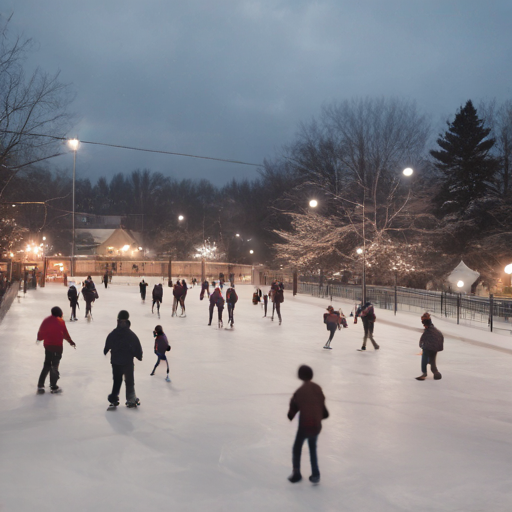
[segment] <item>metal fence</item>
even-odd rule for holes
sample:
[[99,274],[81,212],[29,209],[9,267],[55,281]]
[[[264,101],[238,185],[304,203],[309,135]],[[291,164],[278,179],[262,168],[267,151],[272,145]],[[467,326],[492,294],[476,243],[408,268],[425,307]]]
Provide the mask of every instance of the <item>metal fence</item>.
[[[512,300],[490,297],[467,296],[462,294],[445,292],[421,290],[398,287],[380,287],[366,286],[366,298],[373,303],[375,307],[397,311],[412,311],[420,313],[426,311],[448,318],[456,318],[458,323],[462,320],[473,321],[488,324],[492,332],[496,323],[508,323],[512,315]],[[358,285],[348,285],[326,284],[322,286],[317,283],[311,283],[299,282],[298,287],[298,292],[332,300],[333,297],[344,298],[359,303],[362,299],[362,287]],[[509,331],[512,327],[504,327]]]

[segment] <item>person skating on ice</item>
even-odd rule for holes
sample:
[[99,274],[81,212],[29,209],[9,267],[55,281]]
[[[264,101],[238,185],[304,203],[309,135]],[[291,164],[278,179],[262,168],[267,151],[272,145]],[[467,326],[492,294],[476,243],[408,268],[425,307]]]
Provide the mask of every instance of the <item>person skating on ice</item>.
[[38,393],[42,395],[45,391],[45,381],[48,374],[50,374],[50,388],[52,393],[60,393],[61,389],[57,384],[60,377],[59,370],[59,366],[63,351],[63,340],[65,339],[72,346],[76,349],[76,344],[71,338],[68,332],[64,321],[62,317],[63,313],[60,307],[52,307],[50,316],[44,319],[39,329],[37,336],[37,342],[43,341],[43,345],[45,350],[45,358],[43,368],[40,374],[38,382]]
[[378,350],[380,347],[374,339],[373,335],[374,329],[374,325],[376,318],[373,306],[369,300],[363,305],[361,304],[356,311],[355,324],[360,316],[363,324],[364,334],[363,343],[361,349],[362,351],[366,350],[366,345],[368,337],[369,338],[375,350]]
[[107,289],[109,280],[109,275],[108,270],[104,273],[102,281],[104,285],[105,289]]
[[157,357],[157,361],[150,376],[154,376],[155,372],[161,361],[165,361],[167,365],[167,373],[166,380],[170,383],[169,372],[169,364],[165,353],[171,349],[167,338],[163,331],[163,326],[157,325],[153,332],[155,339],[154,352]]
[[300,467],[301,465],[301,456],[303,444],[306,439],[308,440],[312,473],[309,479],[312,483],[318,483],[320,480],[320,475],[317,457],[317,439],[322,427],[322,420],[328,418],[329,414],[325,406],[325,397],[320,386],[312,382],[313,375],[313,371],[309,366],[303,365],[298,369],[298,378],[304,382],[302,386],[295,392],[291,399],[288,413],[288,417],[290,421],[299,413],[299,424],[292,452],[292,465],[293,469],[292,473],[288,478],[290,482],[294,483],[299,482],[302,478]]
[[280,310],[281,305],[284,301],[284,287],[283,283],[277,283],[276,281],[277,289],[274,289],[273,298],[273,307],[272,322],[274,318],[274,309],[279,319],[279,326],[282,322],[281,309]]
[[163,288],[161,283],[158,284],[155,284],[155,285],[152,292],[152,313],[154,313],[154,309],[155,303],[157,306],[157,313],[160,318],[160,304],[162,303],[163,297]]
[[226,294],[226,301],[228,312],[228,324],[233,328],[234,322],[234,313],[235,305],[238,299],[238,297],[233,284],[233,286],[227,289]]
[[95,301],[97,293],[95,293],[94,282],[86,280],[83,287],[81,291],[83,298],[86,304],[85,317],[87,319],[90,313],[92,318],[92,305]]
[[79,293],[76,288],[74,284],[71,284],[68,290],[67,294],[71,309],[71,316],[70,321],[77,321],[76,310],[78,303]]
[[219,328],[223,326],[222,318],[222,314],[224,307],[224,299],[221,292],[220,288],[216,287],[213,292],[210,296],[209,317],[209,321],[208,325],[210,326],[212,322],[214,308],[217,307],[218,312],[218,316]]
[[180,304],[180,299],[183,292],[183,288],[181,283],[178,279],[173,287],[173,294],[172,317],[177,316],[177,309],[179,302]]
[[327,329],[330,333],[329,338],[324,347],[324,349],[331,349],[330,344],[332,340],[337,329],[339,329],[341,324],[341,316],[339,312],[334,310],[333,306],[331,305],[327,307],[327,313],[324,313],[324,322],[326,325]]
[[185,305],[185,301],[187,294],[188,290],[188,286],[185,280],[186,279],[182,279],[182,292],[179,298],[179,302],[181,307],[181,317],[186,317]]
[[207,280],[205,279],[201,286],[200,299],[201,300],[203,300],[205,294],[205,292],[208,298],[210,297],[209,288],[209,284]]
[[139,284],[139,288],[142,302],[145,303],[146,295],[147,291],[148,283],[147,284],[143,278],[142,280]]
[[126,392],[126,405],[129,407],[136,407],[140,402],[136,396],[134,382],[134,357],[142,362],[143,352],[139,339],[136,335],[130,328],[129,313],[122,309],[117,316],[117,326],[107,337],[104,349],[104,355],[111,351],[111,360],[113,379],[113,383],[112,392],[107,397],[110,404],[116,406],[119,404],[119,394],[124,377]]
[[434,376],[434,380],[439,380],[443,377],[438,370],[436,364],[436,357],[438,352],[444,350],[444,336],[433,324],[429,313],[427,312],[422,315],[421,320],[425,329],[421,336],[419,345],[422,350],[421,368],[422,374],[415,380],[425,380],[427,376],[427,365],[430,364],[432,372]]

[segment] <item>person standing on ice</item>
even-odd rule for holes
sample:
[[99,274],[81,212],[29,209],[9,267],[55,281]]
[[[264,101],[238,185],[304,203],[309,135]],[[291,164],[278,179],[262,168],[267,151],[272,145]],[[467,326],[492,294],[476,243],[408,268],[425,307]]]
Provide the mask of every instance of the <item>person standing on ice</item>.
[[155,303],[157,306],[157,311],[158,315],[160,315],[159,310],[160,312],[160,304],[162,303],[163,295],[163,288],[161,284],[159,283],[160,284],[155,284],[155,285],[152,292],[152,313],[154,313],[154,309]]
[[421,375],[415,379],[422,381],[426,379],[427,375],[427,364],[430,364],[432,372],[434,376],[434,380],[439,380],[443,377],[438,370],[436,364],[436,357],[438,352],[444,350],[444,336],[433,324],[429,313],[426,312],[422,315],[421,320],[425,329],[421,336],[419,345],[423,352],[422,353],[421,365],[422,375]]
[[143,278],[142,280],[139,284],[139,288],[142,302],[145,303],[146,295],[147,291],[148,283],[147,284]]
[[105,289],[107,289],[108,285],[109,277],[108,270],[104,273],[103,277],[103,281]]
[[229,288],[226,292],[226,300],[228,312],[228,324],[233,328],[234,320],[234,311],[235,305],[238,299],[236,292],[233,286]]
[[281,325],[282,321],[281,313],[280,308],[281,305],[284,301],[284,285],[281,283],[279,283],[276,290],[274,290],[273,299],[273,313],[271,318],[273,322],[274,316],[274,311],[276,312],[279,319],[279,325]]
[[[88,286],[88,281],[85,281],[83,287],[81,291],[83,297],[86,304],[85,318],[87,318],[90,312],[92,318],[92,303],[95,301],[97,293],[95,293],[95,289],[92,288],[90,284]],[[92,283],[92,281],[89,282]]]
[[356,324],[358,316],[361,317],[364,329],[364,335],[363,342],[362,346],[360,350],[365,352],[366,348],[367,339],[369,338],[375,350],[378,350],[380,347],[376,342],[373,337],[374,325],[376,318],[373,306],[369,300],[363,305],[361,304],[356,311],[355,322]]
[[207,280],[205,279],[201,286],[200,299],[202,301],[206,292],[208,298],[210,297],[209,288],[209,284]]
[[334,336],[336,329],[340,329],[341,321],[341,316],[339,312],[335,311],[332,305],[327,307],[327,313],[324,313],[324,322],[326,325],[327,329],[330,333],[330,337],[323,348],[326,349],[331,349],[330,344]]
[[166,381],[170,382],[169,375],[169,364],[166,356],[166,352],[171,350],[168,340],[165,334],[164,334],[162,326],[158,325],[154,328],[153,334],[155,338],[155,342],[154,351],[158,358],[156,363],[151,374],[149,375],[154,376],[156,368],[159,366],[161,360],[165,361],[167,365],[167,372]]
[[177,311],[178,303],[180,303],[180,299],[183,292],[183,289],[181,284],[179,280],[177,280],[173,287],[173,294],[172,317],[177,316]]
[[37,336],[37,342],[44,341],[43,345],[45,350],[45,358],[43,368],[39,377],[38,386],[38,394],[43,394],[45,391],[45,381],[49,372],[50,376],[50,385],[51,393],[59,393],[63,390],[56,384],[60,377],[59,370],[59,366],[63,351],[63,340],[65,339],[72,346],[76,348],[76,344],[71,338],[68,332],[64,321],[62,317],[63,313],[60,307],[52,307],[50,316],[44,319],[39,329]]
[[185,301],[187,294],[188,290],[188,286],[185,280],[186,279],[182,279],[182,292],[180,298],[179,296],[179,301],[181,308],[181,317],[186,317],[185,306]]
[[77,321],[76,313],[76,309],[78,304],[78,298],[79,294],[74,284],[71,284],[69,288],[67,293],[69,302],[70,302],[71,312],[71,316],[70,321]]
[[140,404],[139,400],[136,396],[134,384],[134,357],[142,362],[143,352],[139,339],[136,335],[130,328],[129,313],[122,309],[117,316],[117,327],[107,337],[104,349],[104,355],[111,351],[111,361],[113,377],[113,384],[112,391],[108,398],[109,403],[114,406],[119,405],[119,392],[124,378],[126,390],[126,405],[129,407],[135,407]]
[[306,439],[308,440],[312,473],[309,479],[312,483],[318,483],[320,480],[320,475],[317,458],[317,439],[322,427],[321,422],[330,416],[325,406],[325,397],[320,386],[312,382],[313,375],[313,371],[310,366],[302,365],[298,371],[298,378],[305,382],[294,394],[291,399],[288,414],[289,421],[292,421],[296,414],[300,412],[298,429],[292,451],[293,455],[292,458],[293,472],[288,478],[291,483],[299,482],[302,478],[300,469],[301,455],[303,444]]

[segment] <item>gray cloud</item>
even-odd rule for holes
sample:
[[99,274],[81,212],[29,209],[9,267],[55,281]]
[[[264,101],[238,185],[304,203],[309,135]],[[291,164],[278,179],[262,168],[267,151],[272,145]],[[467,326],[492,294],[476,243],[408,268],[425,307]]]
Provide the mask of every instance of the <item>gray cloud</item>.
[[[318,114],[322,103],[357,96],[398,96],[416,100],[421,109],[432,114],[434,121],[451,115],[468,99],[497,98],[499,102],[512,97],[512,40],[509,35],[512,24],[512,8],[509,1],[439,0],[296,1],[273,0],[251,1],[201,0],[175,1],[89,0],[85,2],[18,0],[2,11],[3,16],[13,12],[13,28],[38,41],[38,50],[28,62],[51,72],[60,69],[63,81],[73,83],[78,97],[72,107],[81,118],[73,133],[82,139],[261,163],[274,155],[277,148],[291,140],[299,122]],[[255,178],[256,168],[83,145],[78,154],[78,173],[93,178],[145,167],[178,178],[206,178],[221,184],[232,178]],[[60,158],[57,165],[70,167],[71,158]]]

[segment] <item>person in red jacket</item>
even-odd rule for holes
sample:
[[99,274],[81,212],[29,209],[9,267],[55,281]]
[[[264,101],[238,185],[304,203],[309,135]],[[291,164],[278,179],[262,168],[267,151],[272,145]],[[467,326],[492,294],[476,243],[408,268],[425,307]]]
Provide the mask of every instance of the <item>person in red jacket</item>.
[[50,316],[44,319],[39,329],[37,336],[37,342],[44,341],[43,345],[45,349],[45,358],[43,368],[40,375],[38,383],[38,394],[43,394],[45,391],[45,381],[49,372],[50,375],[50,383],[51,393],[60,393],[61,389],[57,384],[60,375],[58,370],[63,351],[63,339],[67,340],[70,345],[76,348],[76,344],[72,340],[68,332],[64,321],[62,317],[63,313],[60,307],[52,307]]
[[325,406],[325,397],[320,386],[312,382],[313,375],[313,371],[310,366],[302,365],[298,371],[298,377],[305,382],[294,394],[290,402],[288,417],[291,421],[299,411],[300,412],[298,429],[293,447],[293,472],[288,478],[291,483],[299,482],[302,478],[300,470],[300,462],[303,443],[307,438],[309,446],[312,474],[309,478],[311,482],[317,484],[320,480],[320,474],[317,459],[317,450],[316,448],[318,436],[322,428],[321,421],[328,418],[329,414]]

